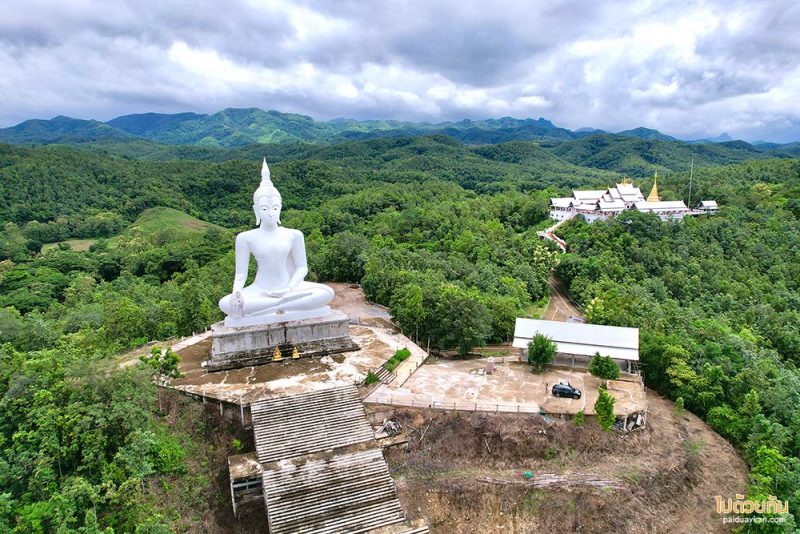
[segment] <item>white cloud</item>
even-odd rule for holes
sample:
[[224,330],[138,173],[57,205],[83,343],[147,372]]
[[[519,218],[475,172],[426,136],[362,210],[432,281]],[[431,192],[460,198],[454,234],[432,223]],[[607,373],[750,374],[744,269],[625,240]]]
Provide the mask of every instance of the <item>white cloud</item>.
[[543,115],[564,127],[592,126],[615,131],[644,125],[677,135],[715,135],[723,131],[749,138],[800,139],[800,63],[796,28],[800,26],[800,7],[789,0],[758,3],[716,0],[675,4],[667,0],[614,1],[601,4],[587,0],[562,0],[555,2],[445,0],[363,4],[359,2],[239,0],[221,4],[212,0],[61,2],[13,0],[0,20],[0,125],[6,126],[28,118],[64,115],[103,119],[134,112],[216,111],[225,107],[257,107],[310,114],[316,118],[351,117],[438,121],[506,115],[522,117]]

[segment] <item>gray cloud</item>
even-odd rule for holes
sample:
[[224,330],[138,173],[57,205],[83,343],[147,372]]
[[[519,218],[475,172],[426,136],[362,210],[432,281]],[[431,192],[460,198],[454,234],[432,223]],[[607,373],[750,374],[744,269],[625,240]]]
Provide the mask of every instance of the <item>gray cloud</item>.
[[307,2],[197,1],[154,1],[56,2],[41,0],[12,0],[0,22],[0,127],[29,118],[48,118],[59,114],[104,120],[131,112],[216,111],[225,107],[257,107],[310,114],[316,118],[351,117],[434,121],[498,116],[545,117],[571,129],[587,125],[615,131],[644,125],[675,135],[716,135],[724,130],[737,137],[786,141],[800,139],[800,83],[799,42],[800,8],[793,1],[733,2],[718,0],[677,4],[666,0],[630,2],[570,0],[542,3],[517,1]]

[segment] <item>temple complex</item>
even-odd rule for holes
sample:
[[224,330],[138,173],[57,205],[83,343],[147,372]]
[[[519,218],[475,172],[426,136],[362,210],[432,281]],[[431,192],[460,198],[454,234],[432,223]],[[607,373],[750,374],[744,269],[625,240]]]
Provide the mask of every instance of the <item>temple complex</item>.
[[564,221],[581,214],[588,222],[613,217],[627,210],[634,210],[653,213],[657,215],[663,220],[679,220],[688,215],[712,214],[716,212],[718,208],[715,201],[703,201],[694,209],[690,209],[682,200],[672,201],[664,201],[660,199],[657,186],[657,172],[652,189],[646,199],[641,190],[626,178],[622,182],[603,190],[573,190],[573,197],[550,198],[550,217],[557,221]]

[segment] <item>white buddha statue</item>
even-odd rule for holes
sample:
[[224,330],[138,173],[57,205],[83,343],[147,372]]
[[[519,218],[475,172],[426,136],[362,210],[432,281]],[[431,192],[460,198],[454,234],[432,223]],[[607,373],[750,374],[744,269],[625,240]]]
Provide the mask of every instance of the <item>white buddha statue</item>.
[[[235,241],[235,275],[232,293],[222,298],[218,306],[227,316],[224,323],[227,327],[249,326],[328,316],[331,312],[328,303],[333,299],[334,293],[330,286],[304,281],[308,271],[304,238],[302,231],[280,227],[281,195],[271,182],[269,167],[264,159],[260,185],[253,195],[254,210],[258,227],[238,234]],[[251,253],[257,262],[257,272],[253,284],[244,287],[247,280]]]

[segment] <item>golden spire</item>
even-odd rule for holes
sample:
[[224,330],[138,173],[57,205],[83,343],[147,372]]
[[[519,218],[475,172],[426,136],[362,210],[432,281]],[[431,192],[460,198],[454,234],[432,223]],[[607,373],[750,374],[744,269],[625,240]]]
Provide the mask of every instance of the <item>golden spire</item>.
[[647,202],[657,202],[661,200],[658,193],[657,184],[657,170],[655,173],[653,187],[647,198]]

